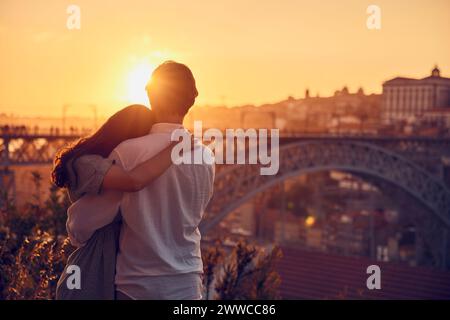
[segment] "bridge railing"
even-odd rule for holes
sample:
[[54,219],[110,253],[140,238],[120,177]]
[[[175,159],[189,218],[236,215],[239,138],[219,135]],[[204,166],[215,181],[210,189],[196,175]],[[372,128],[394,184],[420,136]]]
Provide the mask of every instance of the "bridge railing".
[[58,127],[44,127],[34,126],[34,127],[22,125],[4,125],[0,127],[0,136],[3,137],[7,136],[16,137],[31,137],[52,136],[63,137],[67,136],[71,137],[76,136],[83,136],[88,135],[92,133],[92,129],[87,128],[83,128],[71,127],[65,129]]

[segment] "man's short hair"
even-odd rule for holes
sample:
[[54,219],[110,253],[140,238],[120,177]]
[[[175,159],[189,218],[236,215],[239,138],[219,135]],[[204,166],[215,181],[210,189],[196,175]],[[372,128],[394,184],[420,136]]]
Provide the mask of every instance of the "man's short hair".
[[193,105],[198,94],[195,83],[195,79],[191,71],[186,65],[172,61],[166,61],[157,67],[152,74],[151,79],[146,88],[152,109],[156,111],[171,112],[183,116],[188,112],[189,108]]

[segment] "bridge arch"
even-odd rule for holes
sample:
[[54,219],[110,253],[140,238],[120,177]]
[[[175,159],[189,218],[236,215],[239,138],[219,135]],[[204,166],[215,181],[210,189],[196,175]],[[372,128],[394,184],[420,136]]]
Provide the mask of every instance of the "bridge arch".
[[223,168],[216,176],[214,194],[207,208],[204,220],[200,226],[202,233],[207,233],[231,212],[252,198],[257,194],[272,187],[278,183],[293,177],[312,172],[335,170],[372,176],[383,180],[405,191],[430,210],[438,227],[444,227],[445,234],[450,227],[450,191],[442,181],[403,156],[378,146],[356,141],[328,141],[315,141],[297,142],[282,146],[279,150],[280,168],[278,174],[273,176],[261,176],[259,172],[259,165],[235,165]]

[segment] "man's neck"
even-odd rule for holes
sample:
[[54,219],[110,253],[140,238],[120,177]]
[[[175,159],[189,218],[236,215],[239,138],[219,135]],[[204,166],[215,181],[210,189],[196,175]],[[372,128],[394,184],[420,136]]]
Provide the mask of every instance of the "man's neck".
[[176,115],[160,115],[156,114],[155,117],[156,123],[167,123],[182,124],[183,122],[183,117]]

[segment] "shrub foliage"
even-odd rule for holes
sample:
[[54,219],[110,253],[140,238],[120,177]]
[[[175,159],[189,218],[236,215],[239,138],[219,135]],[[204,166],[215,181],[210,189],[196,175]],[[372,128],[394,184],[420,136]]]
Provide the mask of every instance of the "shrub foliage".
[[[65,229],[66,211],[70,203],[66,193],[51,185],[48,199],[41,199],[41,187],[42,177],[36,172],[31,172],[35,192],[26,204],[18,210],[13,201],[5,191],[1,191],[0,206],[0,300],[9,299],[54,299],[58,279],[65,266],[68,257],[74,249],[69,243]],[[203,251],[205,299],[274,299],[279,298],[278,287],[280,280],[278,275],[275,271],[275,265],[280,255],[280,250],[276,248],[268,251],[241,241],[233,249],[229,249],[219,241],[211,245],[205,245]]]

